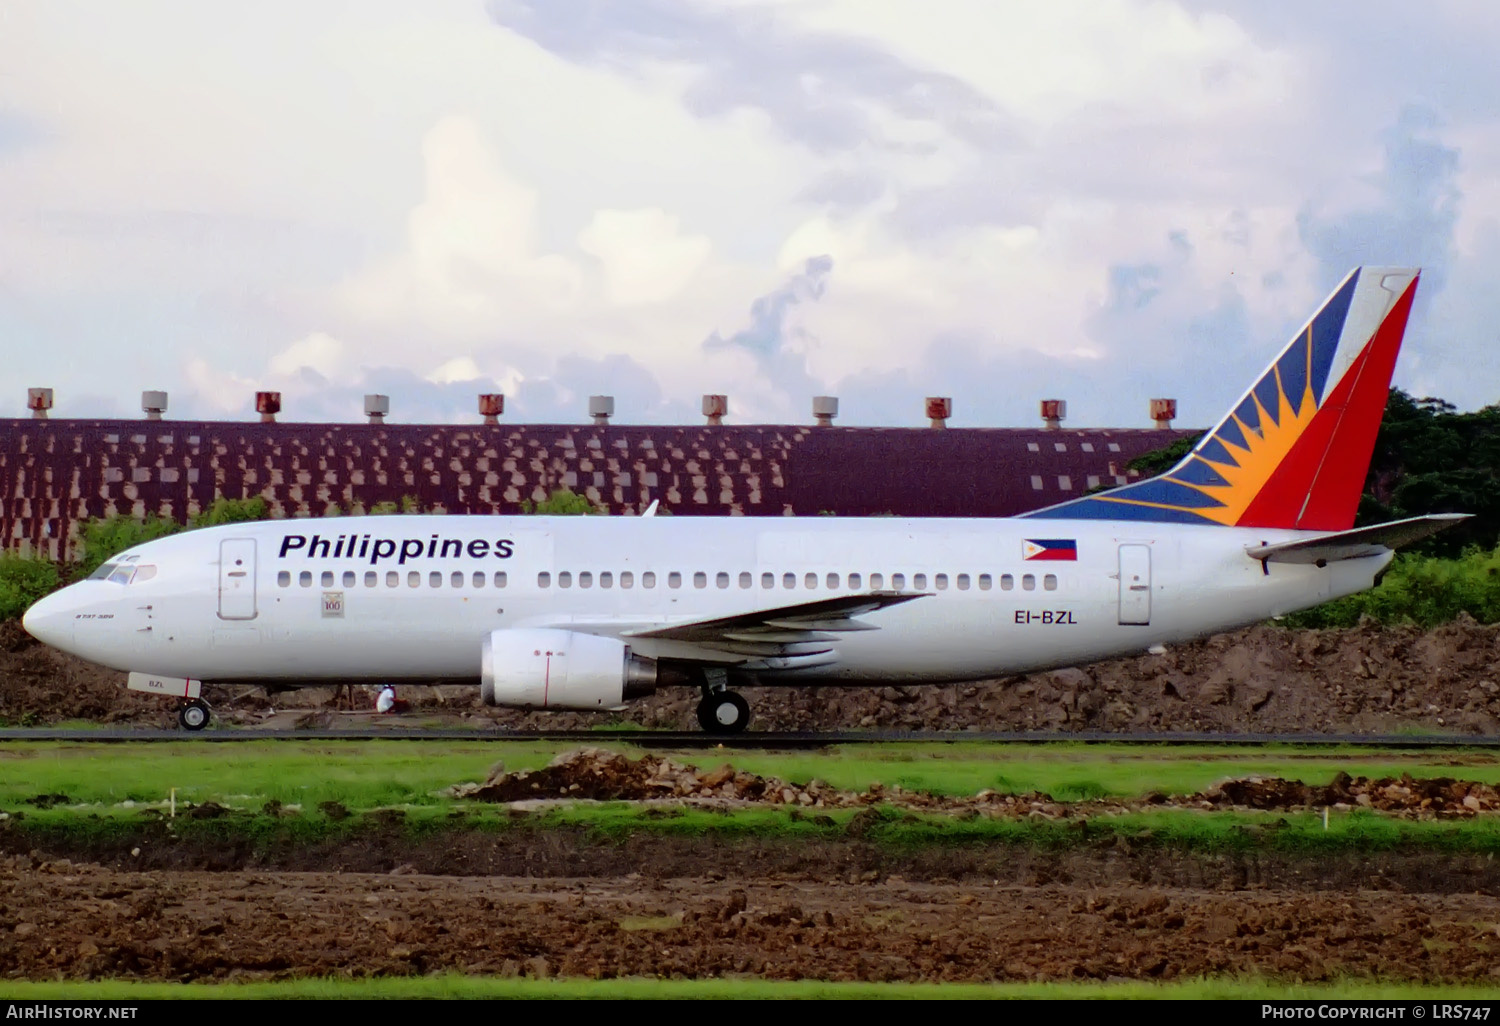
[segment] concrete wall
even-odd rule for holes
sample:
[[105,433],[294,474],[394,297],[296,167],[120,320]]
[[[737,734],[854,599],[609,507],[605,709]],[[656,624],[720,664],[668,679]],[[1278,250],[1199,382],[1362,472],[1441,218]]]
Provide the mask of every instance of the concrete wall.
[[427,513],[515,513],[523,500],[542,500],[554,488],[568,487],[614,513],[637,513],[655,499],[676,515],[803,515],[1008,516],[1075,496],[1100,483],[1124,483],[1126,461],[1191,432],[1144,430],[837,428],[790,426],[395,425],[0,419],[0,548],[72,558],[79,523],[91,517],[157,514],[184,522],[218,498],[265,497],[275,517],[320,516],[414,498]]

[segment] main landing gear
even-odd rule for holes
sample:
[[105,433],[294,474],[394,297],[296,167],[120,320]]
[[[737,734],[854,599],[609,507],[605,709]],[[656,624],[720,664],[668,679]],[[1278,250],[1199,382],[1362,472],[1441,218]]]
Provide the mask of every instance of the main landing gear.
[[201,698],[188,701],[178,708],[178,722],[185,730],[194,731],[201,730],[208,724],[211,715],[210,707]]
[[697,707],[697,718],[702,728],[710,734],[729,735],[742,732],[748,724],[750,716],[749,704],[740,694],[727,689],[727,671],[707,668],[704,672],[703,696]]

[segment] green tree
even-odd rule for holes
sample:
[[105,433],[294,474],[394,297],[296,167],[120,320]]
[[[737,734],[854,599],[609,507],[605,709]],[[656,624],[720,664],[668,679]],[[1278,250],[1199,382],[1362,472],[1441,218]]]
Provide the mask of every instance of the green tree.
[[1174,466],[1194,448],[1202,437],[1201,433],[1179,439],[1162,448],[1148,452],[1134,458],[1127,463],[1127,469],[1135,470],[1148,477],[1159,475]]
[[249,498],[236,500],[221,497],[191,519],[191,527],[197,528],[235,523],[265,520],[269,515],[268,505],[262,497],[256,496]]
[[31,604],[55,589],[59,583],[58,565],[43,557],[6,553],[0,555],[0,620],[18,619]]
[[560,488],[552,491],[548,498],[539,502],[524,500],[520,503],[522,512],[529,514],[550,515],[591,515],[603,513],[586,498],[566,488]]
[[176,521],[149,513],[142,521],[129,516],[117,515],[105,518],[93,518],[84,522],[80,528],[81,556],[74,566],[72,576],[79,579],[86,577],[111,557],[134,546],[176,533],[182,529]]

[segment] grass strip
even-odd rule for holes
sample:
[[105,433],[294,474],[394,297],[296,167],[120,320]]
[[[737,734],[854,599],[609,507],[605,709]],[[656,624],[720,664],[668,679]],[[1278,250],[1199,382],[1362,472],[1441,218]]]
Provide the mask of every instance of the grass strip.
[[1299,1000],[1494,1000],[1500,997],[1500,986],[1451,985],[1347,979],[1329,983],[1305,983],[1253,977],[1198,978],[1171,982],[1030,982],[978,984],[884,983],[742,979],[675,980],[630,978],[606,980],[494,978],[447,974],[421,977],[354,979],[314,978],[242,983],[165,983],[112,980],[87,982],[7,980],[0,984],[0,997],[13,1001],[83,1000],[110,1001],[181,999],[484,999],[647,1000],[670,999],[886,999],[936,1000],[1017,999],[1183,1000],[1224,999],[1270,1001]]

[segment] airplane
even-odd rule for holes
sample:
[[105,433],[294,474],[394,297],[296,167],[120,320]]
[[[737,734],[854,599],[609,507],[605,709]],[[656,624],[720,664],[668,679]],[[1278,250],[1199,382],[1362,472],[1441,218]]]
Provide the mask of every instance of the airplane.
[[24,614],[24,628],[45,643],[128,674],[128,688],[179,697],[181,725],[201,729],[210,719],[201,684],[470,683],[487,706],[612,711],[665,685],[699,688],[698,720],[709,733],[731,734],[746,728],[751,709],[736,688],[748,685],[899,685],[968,682],[1095,661],[1251,624],[1373,587],[1399,547],[1452,525],[1465,515],[1437,514],[1355,529],[1353,523],[1419,276],[1417,268],[1358,268],[1349,275],[1210,432],[1167,473],[1014,517],[989,519],[593,517],[397,515],[268,521],[194,530],[137,546],[110,559],[90,577],[40,600]]

